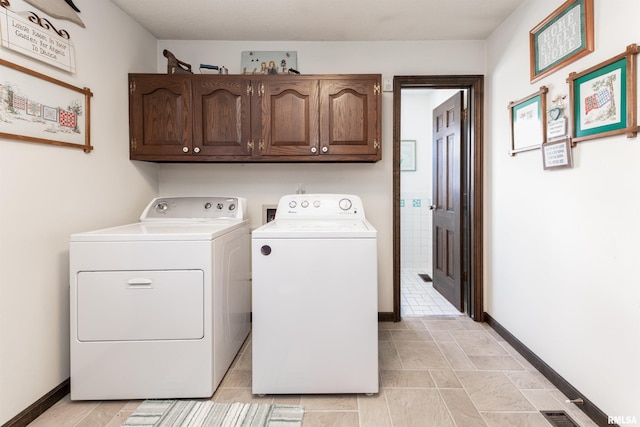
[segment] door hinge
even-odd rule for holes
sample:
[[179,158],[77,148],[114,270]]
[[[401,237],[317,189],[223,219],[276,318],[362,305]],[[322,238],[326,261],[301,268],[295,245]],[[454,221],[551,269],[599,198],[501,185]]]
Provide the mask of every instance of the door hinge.
[[130,141],[130,148],[132,152],[135,152],[137,149],[137,142],[136,138],[131,138]]
[[465,282],[467,281],[467,273],[465,270],[462,274],[462,281]]
[[380,84],[374,84],[374,93],[375,95],[379,95],[381,92],[381,88]]
[[378,138],[374,139],[374,149],[380,149],[380,143],[378,139],[376,139]]
[[469,120],[468,119],[468,109],[464,109],[463,111],[462,109],[462,119],[465,121]]
[[136,89],[136,85],[134,81],[131,81],[129,84],[130,95],[133,95],[135,93]]

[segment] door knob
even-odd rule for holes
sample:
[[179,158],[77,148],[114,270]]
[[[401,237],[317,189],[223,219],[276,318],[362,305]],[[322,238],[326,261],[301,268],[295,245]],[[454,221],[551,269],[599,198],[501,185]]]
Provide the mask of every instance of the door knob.
[[431,210],[436,210],[437,208],[437,206],[435,205],[430,205],[429,208]]

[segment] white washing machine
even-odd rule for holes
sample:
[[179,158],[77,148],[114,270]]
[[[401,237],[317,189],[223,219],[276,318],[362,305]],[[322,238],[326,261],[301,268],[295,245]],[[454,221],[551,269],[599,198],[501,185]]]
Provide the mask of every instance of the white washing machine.
[[377,231],[366,219],[361,199],[353,195],[323,194],[284,195],[279,202],[274,220],[252,231],[252,380],[253,394],[378,393]]
[[70,320],[71,400],[90,400],[166,398],[202,398],[212,396],[250,331],[250,233],[245,199],[239,198],[215,197],[155,198],[144,211],[138,223],[72,235],[70,239]]

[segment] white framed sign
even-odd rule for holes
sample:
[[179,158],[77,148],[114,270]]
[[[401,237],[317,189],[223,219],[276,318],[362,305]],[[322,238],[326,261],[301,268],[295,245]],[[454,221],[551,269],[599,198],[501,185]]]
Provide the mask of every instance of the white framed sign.
[[30,11],[18,13],[11,11],[5,7],[0,7],[0,37],[2,46],[69,72],[75,73],[76,69],[74,46],[67,31],[56,29],[46,18],[42,18]]

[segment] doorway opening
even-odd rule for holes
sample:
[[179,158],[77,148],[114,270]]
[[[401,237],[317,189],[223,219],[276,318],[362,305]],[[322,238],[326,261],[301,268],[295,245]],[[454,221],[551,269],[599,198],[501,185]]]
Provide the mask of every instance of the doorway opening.
[[[433,217],[436,204],[434,193],[433,112],[441,104],[461,91],[456,89],[402,88],[401,96],[400,213],[401,218],[400,225],[401,247],[400,251],[401,269],[400,285],[401,289],[401,317],[417,317],[439,315],[460,315],[460,311],[440,293],[434,285],[433,257],[434,253],[433,240],[434,236]],[[468,99],[467,90],[463,90],[463,100]]]
[[[402,317],[402,304],[403,244],[405,248],[404,267],[408,265],[411,258],[407,253],[407,245],[413,243],[403,242],[401,225],[403,220],[402,205],[409,203],[413,207],[420,207],[424,202],[429,203],[430,195],[417,194],[417,198],[406,189],[403,197],[402,188],[402,169],[413,168],[413,163],[401,165],[401,161],[406,161],[406,150],[411,151],[411,142],[403,144],[403,139],[410,141],[409,136],[403,129],[403,94],[408,98],[422,91],[438,91],[442,90],[465,91],[464,137],[460,165],[461,185],[459,201],[463,211],[461,229],[459,236],[461,253],[459,254],[464,312],[476,321],[483,321],[482,266],[482,183],[483,85],[484,77],[479,75],[468,76],[394,76],[393,151],[393,240],[394,320],[399,321]],[[420,242],[421,250],[426,253],[426,246],[430,243]],[[431,220],[426,215],[422,222]],[[420,268],[433,268],[428,265]],[[405,213],[405,225],[408,220]],[[431,228],[423,224],[422,228]],[[404,235],[408,234],[406,229]]]

